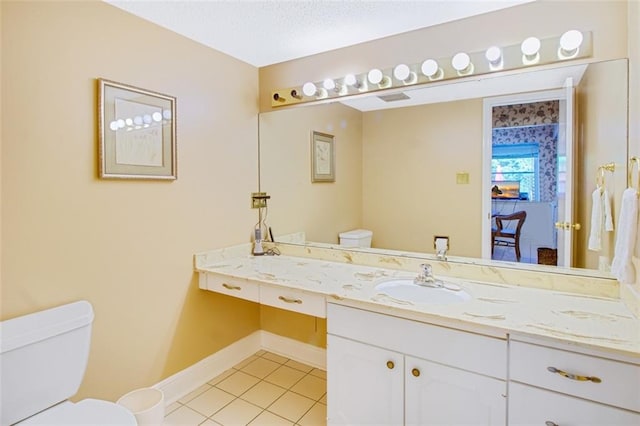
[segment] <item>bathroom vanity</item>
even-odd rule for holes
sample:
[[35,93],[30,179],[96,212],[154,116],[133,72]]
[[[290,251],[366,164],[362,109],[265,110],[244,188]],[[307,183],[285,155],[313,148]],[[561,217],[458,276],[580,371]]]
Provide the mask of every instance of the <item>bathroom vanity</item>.
[[[474,265],[478,279],[446,277],[447,283],[471,295],[471,299],[444,303],[417,303],[380,292],[376,287],[384,279],[416,277],[420,259],[377,255],[374,266],[354,261],[355,254],[335,248],[307,250],[275,256],[251,257],[246,246],[196,255],[196,266],[200,279],[200,288],[327,319],[328,424],[502,424],[517,425],[540,424],[598,424],[640,425],[640,323],[618,298],[615,290],[588,278],[539,279],[545,288],[533,288],[510,283],[509,271]],[[433,261],[437,277],[446,278],[438,272],[454,266]]]

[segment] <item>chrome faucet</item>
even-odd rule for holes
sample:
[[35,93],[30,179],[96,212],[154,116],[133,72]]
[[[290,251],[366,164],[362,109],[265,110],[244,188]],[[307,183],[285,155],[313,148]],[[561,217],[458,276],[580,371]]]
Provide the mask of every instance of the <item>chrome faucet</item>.
[[443,282],[439,280],[436,280],[433,274],[432,267],[430,264],[420,264],[420,271],[416,278],[414,279],[414,283],[418,285],[430,287],[443,287]]

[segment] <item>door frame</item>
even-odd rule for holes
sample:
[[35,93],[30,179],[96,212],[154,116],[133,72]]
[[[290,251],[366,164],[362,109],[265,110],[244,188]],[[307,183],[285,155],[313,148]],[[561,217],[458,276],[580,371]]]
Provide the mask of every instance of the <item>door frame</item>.
[[[492,206],[490,194],[491,192],[491,170],[492,148],[492,136],[493,124],[492,119],[493,107],[507,105],[539,102],[555,100],[561,101],[566,99],[566,89],[560,88],[535,92],[521,93],[492,97],[483,99],[483,138],[482,161],[482,201],[481,258],[491,260],[491,210]],[[573,141],[571,141],[571,146],[573,146]]]

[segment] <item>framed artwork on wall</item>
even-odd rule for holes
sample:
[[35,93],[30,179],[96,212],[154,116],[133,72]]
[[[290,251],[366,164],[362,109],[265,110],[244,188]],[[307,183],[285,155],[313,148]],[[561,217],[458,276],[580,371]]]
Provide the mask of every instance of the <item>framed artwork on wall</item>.
[[171,96],[100,78],[98,78],[99,152],[99,178],[110,179],[138,179],[177,180],[176,135],[176,98]]
[[332,135],[313,131],[311,141],[311,154],[312,178],[312,182],[335,182],[335,159],[334,136]]

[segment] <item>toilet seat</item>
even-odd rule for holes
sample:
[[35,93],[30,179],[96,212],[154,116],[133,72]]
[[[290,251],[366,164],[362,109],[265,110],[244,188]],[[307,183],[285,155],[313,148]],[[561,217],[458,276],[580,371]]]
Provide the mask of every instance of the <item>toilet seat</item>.
[[128,410],[124,407],[111,402],[93,399],[87,399],[74,403],[66,401],[31,417],[18,424],[22,425],[119,425],[137,425],[135,416]]

